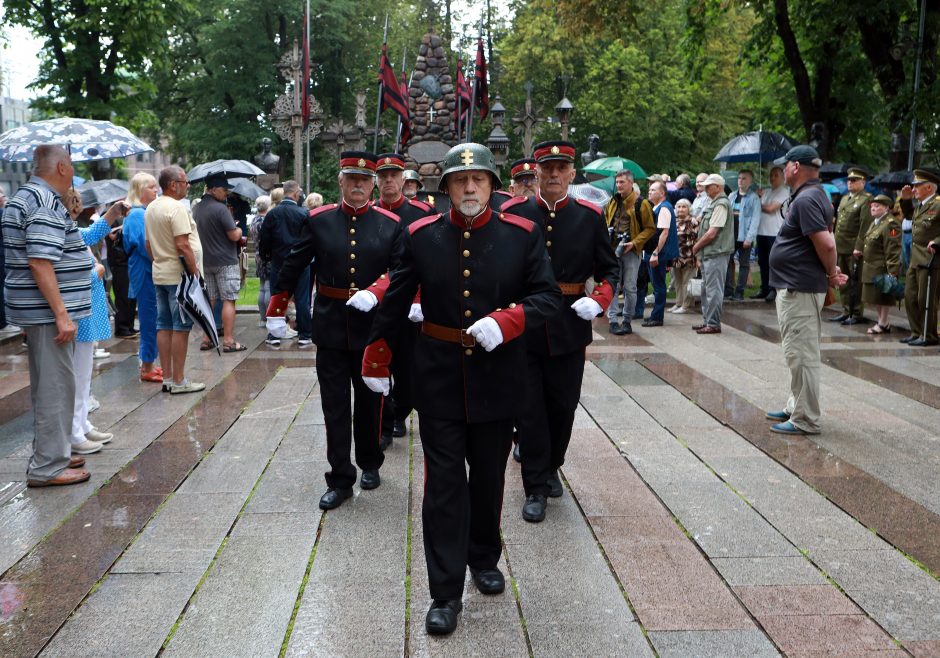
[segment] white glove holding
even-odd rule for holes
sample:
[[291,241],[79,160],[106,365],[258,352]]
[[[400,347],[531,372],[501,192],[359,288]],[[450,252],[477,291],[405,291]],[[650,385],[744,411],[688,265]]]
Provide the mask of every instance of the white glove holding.
[[273,316],[271,317],[266,317],[266,326],[268,333],[277,338],[285,338],[287,330],[287,325],[285,317],[279,316]]
[[418,323],[423,322],[424,318],[421,303],[413,303],[408,314],[408,319],[413,322]]
[[503,336],[498,324],[492,317],[484,317],[473,324],[467,329],[467,333],[471,335],[487,352],[490,352],[503,342]]
[[378,305],[378,300],[375,294],[367,290],[360,290],[353,295],[346,303],[347,306],[350,306],[362,312],[368,312]]
[[384,396],[388,396],[390,392],[390,378],[380,378],[363,376],[363,381],[370,390],[376,393],[380,393]]
[[599,303],[589,297],[581,297],[572,304],[571,307],[579,317],[584,320],[589,321],[603,313],[603,309]]

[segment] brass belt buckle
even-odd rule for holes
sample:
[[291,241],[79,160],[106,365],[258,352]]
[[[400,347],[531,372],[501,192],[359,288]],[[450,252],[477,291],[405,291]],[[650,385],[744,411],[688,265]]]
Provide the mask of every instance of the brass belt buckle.
[[460,343],[462,347],[467,348],[471,348],[476,346],[476,340],[473,336],[469,334],[464,329],[460,329]]
[[348,290],[348,294],[347,299],[348,299],[355,295],[359,290],[360,289],[353,287],[355,288],[349,288]]

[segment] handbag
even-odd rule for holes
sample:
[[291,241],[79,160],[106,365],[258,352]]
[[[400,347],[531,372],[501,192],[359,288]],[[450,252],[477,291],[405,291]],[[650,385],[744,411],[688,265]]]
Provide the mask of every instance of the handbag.
[[702,295],[702,288],[703,280],[698,272],[696,278],[689,279],[687,286],[687,294],[696,299],[700,299]]

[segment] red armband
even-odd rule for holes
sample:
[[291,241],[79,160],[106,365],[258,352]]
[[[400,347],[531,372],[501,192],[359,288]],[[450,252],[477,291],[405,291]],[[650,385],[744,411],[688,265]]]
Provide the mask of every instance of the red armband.
[[363,358],[361,370],[361,376],[381,378],[385,378],[390,377],[389,366],[391,362],[392,356],[391,350],[384,339],[380,339],[366,346]]
[[602,280],[600,283],[596,284],[591,294],[591,298],[599,304],[605,313],[612,301],[614,292],[612,287],[607,280]]
[[290,296],[287,292],[282,292],[272,296],[266,311],[266,317],[284,317],[286,313]]
[[525,329],[525,319],[523,305],[514,303],[509,305],[509,309],[500,309],[487,315],[496,321],[502,333],[504,343],[521,336]]

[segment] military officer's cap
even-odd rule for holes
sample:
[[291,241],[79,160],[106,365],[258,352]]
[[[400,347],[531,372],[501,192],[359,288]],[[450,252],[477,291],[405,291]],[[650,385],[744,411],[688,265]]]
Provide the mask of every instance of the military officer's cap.
[[850,180],[854,179],[858,179],[867,180],[869,177],[868,173],[862,168],[853,167],[849,169],[846,177]]
[[778,165],[784,165],[789,162],[795,162],[816,167],[821,167],[822,162],[816,149],[808,145],[798,145],[791,148],[784,156],[774,160],[773,164]]
[[465,171],[487,171],[493,176],[493,189],[500,189],[501,183],[494,157],[490,149],[480,144],[469,142],[456,145],[448,151],[443,160],[443,171],[439,183],[439,191],[446,192],[446,179],[449,174]]
[[373,153],[362,151],[345,151],[340,154],[340,173],[347,173],[365,175],[374,175],[376,170],[376,157]]
[[513,180],[526,176],[535,176],[536,174],[535,168],[536,164],[536,160],[533,158],[524,158],[517,160],[511,164],[511,176]]
[[889,208],[893,207],[894,202],[891,197],[885,194],[880,194],[871,199],[870,203],[878,203],[883,205]]
[[560,141],[546,141],[535,145],[533,154],[536,161],[541,163],[553,160],[558,160],[573,163],[575,158],[575,147],[572,142]]
[[403,174],[403,181],[414,181],[418,183],[418,188],[423,189],[424,185],[417,171],[409,169],[406,169]]
[[402,155],[397,153],[385,153],[377,156],[377,162],[376,171],[391,170],[396,170],[403,171],[405,167],[404,159]]
[[913,171],[914,177],[912,185],[916,185],[926,183],[932,183],[935,185],[940,185],[940,175],[936,171],[924,169],[916,169]]

